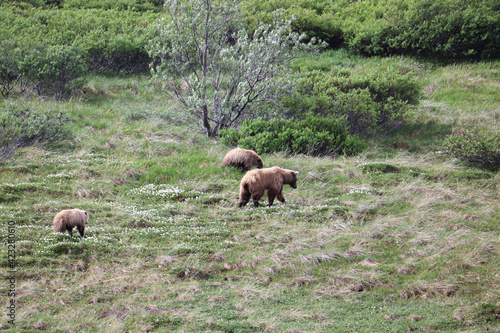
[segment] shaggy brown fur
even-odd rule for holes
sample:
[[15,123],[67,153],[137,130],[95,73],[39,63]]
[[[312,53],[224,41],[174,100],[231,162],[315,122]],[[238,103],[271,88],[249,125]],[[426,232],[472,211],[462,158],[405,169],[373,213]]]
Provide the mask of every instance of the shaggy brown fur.
[[252,197],[255,206],[258,207],[260,198],[263,197],[265,190],[267,190],[268,200],[269,206],[271,206],[275,198],[284,203],[285,199],[282,192],[284,184],[288,184],[293,188],[297,188],[296,184],[298,172],[280,168],[275,166],[271,168],[255,169],[247,172],[240,184],[240,195],[238,205],[241,207],[245,206]]
[[227,153],[222,162],[222,166],[232,166],[247,170],[254,166],[260,169],[263,165],[262,159],[252,150],[248,150],[240,148],[235,148]]
[[78,230],[82,238],[84,235],[85,226],[88,222],[89,216],[87,212],[79,209],[73,209],[71,210],[64,210],[58,213],[54,218],[53,223],[55,232],[62,232],[68,230],[70,236],[72,236],[72,231],[75,226]]

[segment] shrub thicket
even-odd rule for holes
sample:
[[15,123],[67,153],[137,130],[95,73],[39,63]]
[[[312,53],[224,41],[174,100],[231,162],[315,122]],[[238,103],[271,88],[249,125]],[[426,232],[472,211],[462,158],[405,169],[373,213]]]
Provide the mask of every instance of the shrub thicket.
[[489,133],[478,130],[455,130],[452,134],[447,137],[444,144],[451,156],[461,159],[471,163],[479,163],[491,166],[500,166],[500,133]]
[[58,100],[64,96],[73,89],[81,87],[85,81],[81,77],[86,71],[87,67],[81,56],[81,52],[75,47],[61,45],[55,46],[33,45],[29,44],[19,47],[13,42],[5,41],[0,43],[0,46],[5,48],[5,52],[0,53],[0,91],[3,96],[10,94],[17,85],[19,93],[30,94],[35,93],[41,96],[50,96]]
[[339,46],[342,42],[341,22],[335,18],[337,4],[331,0],[269,0],[265,1],[255,0],[246,0],[241,3],[243,9],[251,30],[255,28],[257,22],[264,21],[268,23],[272,23],[272,16],[268,14],[278,9],[283,10],[284,15],[289,18],[294,17],[295,19],[292,25],[295,32],[301,33],[305,33],[308,38],[307,40],[314,37],[326,42],[331,46]]
[[34,145],[38,143],[42,144],[47,143],[55,143],[68,137],[70,133],[66,126],[67,118],[61,112],[56,115],[52,115],[34,111],[30,109],[21,109],[9,107],[0,111],[0,160],[5,159],[10,157],[20,148]]
[[344,38],[347,44],[354,49],[371,55],[376,54],[384,54],[413,53],[450,58],[490,58],[497,57],[500,53],[500,6],[498,1],[492,0],[471,1],[467,0],[409,0],[403,1],[393,0],[383,1],[362,1],[354,2],[338,16],[343,22],[342,29]]
[[2,50],[0,53],[0,92],[2,96],[8,96],[21,79],[21,73],[20,64],[22,57],[22,55],[19,48],[16,48],[14,43],[10,41],[2,41],[0,44],[0,49]]
[[303,117],[308,114],[312,114],[325,117],[346,117],[349,131],[354,134],[366,134],[370,132],[388,131],[397,123],[404,120],[410,105],[418,103],[421,88],[414,74],[405,66],[390,62],[381,62],[349,69],[337,67],[327,72],[315,70],[308,72],[298,79],[297,89],[291,98],[287,98],[284,102],[289,114],[295,117]]
[[25,78],[28,91],[34,91],[40,96],[52,96],[57,100],[61,98],[71,90],[83,86],[84,81],[81,77],[85,72],[87,68],[81,57],[81,53],[77,48],[60,45],[62,46],[54,46],[34,48],[24,58],[20,63],[21,73]]
[[29,7],[33,7],[45,9],[56,8],[96,9],[113,10],[127,10],[139,12],[154,11],[160,12],[163,7],[163,0],[26,0],[22,1],[16,0],[0,0],[0,4],[8,4],[16,6],[23,9]]
[[297,18],[294,27],[297,32],[306,33],[309,38],[316,37],[325,40],[334,48],[344,42],[357,51],[372,55],[384,55],[408,53],[436,56],[446,58],[497,58],[500,53],[500,3],[495,0],[481,0],[477,1],[463,0],[387,0],[375,1],[323,0],[319,1],[309,0],[269,0],[265,1],[245,0],[246,17],[250,23],[265,18],[269,11],[281,8],[287,16]]
[[284,120],[274,119],[266,121],[260,118],[253,120],[248,119],[243,122],[240,129],[233,128],[221,131],[221,143],[231,146],[237,146],[248,149],[252,149],[260,153],[269,153],[279,151],[289,154],[305,154],[314,156],[327,155],[354,155],[360,152],[366,147],[365,143],[356,136],[350,135],[345,126],[344,118],[335,119],[309,116],[305,119],[300,121],[296,121],[292,119]]
[[148,70],[150,59],[144,47],[149,37],[148,27],[160,14],[153,12],[137,12],[130,10],[111,9],[107,10],[97,9],[80,9],[70,8],[41,10],[27,5],[21,10],[19,3],[17,6],[0,6],[0,41],[10,41],[19,46],[26,45],[41,45],[54,46],[61,45],[77,47],[91,70],[107,70],[124,72],[128,73]]

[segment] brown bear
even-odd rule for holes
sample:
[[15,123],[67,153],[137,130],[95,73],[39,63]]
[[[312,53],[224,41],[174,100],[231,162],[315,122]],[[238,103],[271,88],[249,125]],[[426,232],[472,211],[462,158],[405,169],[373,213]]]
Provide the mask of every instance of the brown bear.
[[75,226],[77,228],[82,238],[84,235],[85,226],[88,222],[89,216],[87,212],[79,209],[74,209],[70,210],[64,210],[58,213],[54,218],[53,223],[55,232],[62,232],[68,230],[70,236],[72,236],[72,230]]
[[248,150],[240,148],[235,148],[227,153],[222,162],[222,166],[232,166],[240,168],[244,170],[248,170],[252,167],[262,168],[263,164],[262,159],[257,155],[255,151],[251,150]]
[[260,169],[255,169],[247,172],[240,183],[240,195],[238,204],[240,208],[246,205],[252,196],[255,207],[258,207],[260,198],[264,195],[265,190],[267,190],[268,200],[269,205],[271,207],[275,198],[284,204],[285,200],[282,192],[284,184],[289,184],[293,189],[297,188],[296,184],[298,172],[296,171],[284,169],[274,166],[275,167]]

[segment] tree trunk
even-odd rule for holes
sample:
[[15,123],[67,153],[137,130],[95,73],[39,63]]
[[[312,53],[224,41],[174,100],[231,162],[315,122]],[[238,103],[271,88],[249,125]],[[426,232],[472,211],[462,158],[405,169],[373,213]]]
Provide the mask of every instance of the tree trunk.
[[210,125],[208,117],[208,109],[207,105],[203,105],[202,107],[202,111],[201,115],[204,128],[207,135],[207,137],[215,136],[214,135],[214,134]]

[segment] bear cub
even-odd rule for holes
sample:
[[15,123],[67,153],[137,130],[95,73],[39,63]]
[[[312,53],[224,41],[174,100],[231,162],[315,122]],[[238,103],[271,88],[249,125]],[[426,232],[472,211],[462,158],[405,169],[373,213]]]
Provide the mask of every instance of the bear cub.
[[259,201],[264,195],[264,193],[267,189],[267,193],[269,206],[272,206],[275,198],[284,204],[285,200],[282,192],[284,184],[289,184],[293,189],[297,188],[296,182],[298,173],[297,171],[289,170],[274,166],[275,167],[260,169],[255,169],[247,172],[240,183],[240,193],[238,205],[240,207],[245,206],[252,197],[255,207],[259,207]]
[[235,148],[227,153],[223,159],[222,166],[230,166],[237,167],[243,170],[248,170],[253,167],[261,168],[263,167],[263,163],[261,158],[256,152],[252,150],[248,150],[240,148]]
[[53,223],[55,232],[60,232],[64,233],[67,229],[70,236],[72,236],[72,231],[75,226],[78,230],[82,238],[84,235],[85,226],[88,222],[89,216],[87,212],[79,209],[72,209],[70,210],[64,210],[58,213],[54,218]]

